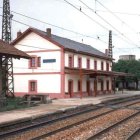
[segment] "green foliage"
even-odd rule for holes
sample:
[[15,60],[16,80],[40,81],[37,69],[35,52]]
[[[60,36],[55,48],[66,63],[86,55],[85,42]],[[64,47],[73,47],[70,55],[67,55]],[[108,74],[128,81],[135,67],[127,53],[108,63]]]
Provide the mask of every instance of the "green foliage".
[[121,77],[117,78],[117,83],[121,82],[125,83],[124,82],[128,85],[128,83],[135,82],[136,84],[136,89],[138,89],[138,82],[140,79],[140,60],[120,60],[116,63],[113,63],[112,71],[113,69],[113,71],[122,72],[128,73],[134,75],[130,77]]
[[18,109],[23,109],[29,107],[27,104],[22,104],[20,103],[24,101],[24,99],[19,97],[14,97],[16,98],[8,98],[7,97],[5,106],[1,107],[0,108],[0,113],[2,111],[6,111]]
[[129,73],[134,75],[133,79],[137,80],[140,79],[140,61],[136,60],[120,60],[116,63],[113,63],[113,71],[122,72]]

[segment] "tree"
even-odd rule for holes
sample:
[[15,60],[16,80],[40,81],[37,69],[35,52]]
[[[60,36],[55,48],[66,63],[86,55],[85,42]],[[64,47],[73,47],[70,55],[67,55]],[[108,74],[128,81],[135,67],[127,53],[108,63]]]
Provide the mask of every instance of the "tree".
[[[112,66],[113,71],[122,72],[129,73],[135,76],[129,77],[125,77],[124,80],[126,84],[127,89],[128,87],[128,83],[133,82],[137,83],[136,84],[136,89],[138,89],[138,82],[140,79],[140,60],[119,60],[118,62],[114,63],[113,64],[113,68]],[[119,78],[118,80],[120,80]]]

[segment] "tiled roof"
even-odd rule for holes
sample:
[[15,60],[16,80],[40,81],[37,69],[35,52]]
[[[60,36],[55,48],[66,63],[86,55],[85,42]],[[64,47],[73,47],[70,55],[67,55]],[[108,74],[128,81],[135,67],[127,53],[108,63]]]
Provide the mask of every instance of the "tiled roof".
[[28,34],[31,32],[33,32],[39,35],[53,43],[54,43],[59,46],[63,47],[65,50],[69,50],[74,51],[77,53],[79,53],[91,56],[96,56],[97,58],[101,58],[109,60],[111,60],[113,59],[109,57],[104,53],[89,45],[77,42],[66,38],[51,34],[51,37],[48,37],[47,33],[38,29],[34,28],[29,28],[24,32],[11,43],[11,44],[15,45],[16,43],[22,39]]
[[[65,49],[69,49],[74,50],[77,52],[81,52],[86,53],[97,56],[105,58],[110,59],[106,54],[89,45],[81,43],[65,38],[51,34],[50,40],[51,39],[56,42],[62,45]],[[43,31],[36,29],[32,29],[35,30],[44,36],[48,37],[47,36],[47,33]]]
[[13,57],[16,58],[28,58],[26,59],[32,58],[24,52],[21,51],[17,49],[11,45],[9,45],[9,44],[5,42],[0,39],[0,55]]

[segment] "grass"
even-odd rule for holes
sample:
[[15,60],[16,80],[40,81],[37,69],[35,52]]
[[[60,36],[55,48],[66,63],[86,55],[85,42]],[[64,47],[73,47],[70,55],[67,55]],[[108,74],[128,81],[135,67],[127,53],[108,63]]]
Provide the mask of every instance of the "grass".
[[23,98],[16,97],[14,98],[7,98],[4,106],[0,107],[0,111],[6,111],[18,109],[23,109],[29,107],[27,104],[22,104],[21,102],[25,101],[24,100]]

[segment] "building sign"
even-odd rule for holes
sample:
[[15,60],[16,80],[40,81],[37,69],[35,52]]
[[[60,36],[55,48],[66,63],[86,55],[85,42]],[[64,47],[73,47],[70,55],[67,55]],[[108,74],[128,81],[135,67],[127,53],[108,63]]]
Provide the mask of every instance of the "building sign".
[[43,63],[55,63],[56,61],[56,59],[43,59]]

